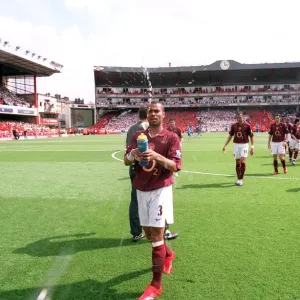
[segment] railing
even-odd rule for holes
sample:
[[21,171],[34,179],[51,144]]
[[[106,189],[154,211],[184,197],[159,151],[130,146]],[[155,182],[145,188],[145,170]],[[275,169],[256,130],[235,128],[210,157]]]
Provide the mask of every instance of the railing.
[[[166,98],[190,98],[211,97],[223,97],[221,96],[227,97],[250,96],[291,96],[295,95],[300,96],[300,91],[267,91],[265,92],[225,92],[203,93],[195,93],[161,94],[153,94],[152,97],[157,99]],[[102,94],[96,94],[96,99],[105,98],[149,98],[149,93],[141,94],[130,94],[126,93],[124,94],[104,93]]]
[[[299,105],[299,100],[286,102],[266,103],[249,102],[245,103],[201,103],[189,104],[173,104],[163,103],[165,108],[166,107],[181,107],[185,108],[190,107],[238,107],[243,106],[241,107],[252,106],[263,106],[261,107],[270,106],[284,106],[295,105]],[[145,105],[145,103],[138,103],[134,104],[97,104],[96,107],[99,108],[137,108],[143,105]]]

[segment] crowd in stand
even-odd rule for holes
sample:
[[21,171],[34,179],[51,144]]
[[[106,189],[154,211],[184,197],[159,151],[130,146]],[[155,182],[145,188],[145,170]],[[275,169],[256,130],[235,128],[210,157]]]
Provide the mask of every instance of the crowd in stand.
[[[166,127],[168,122],[171,118],[175,120],[176,124],[184,133],[188,125],[192,125],[196,131],[196,127],[200,125],[203,131],[215,132],[216,131],[228,131],[230,126],[234,122],[236,111],[234,110],[224,110],[198,111],[187,110],[189,111],[166,111],[165,123]],[[113,132],[126,132],[138,119],[137,113],[127,112],[129,113],[123,113],[110,119],[104,126],[101,118],[97,124],[91,127],[104,131],[108,133]],[[253,110],[249,110],[243,114],[254,130],[257,124],[260,126],[261,130],[267,130],[275,115],[279,111]],[[281,112],[282,117],[295,115],[288,111]]]
[[137,122],[137,117],[138,117],[136,113],[128,113],[126,114],[121,116],[112,118],[105,128],[108,131],[116,131],[114,130],[121,131],[127,131],[131,126]]
[[[223,111],[219,110],[217,111],[208,112],[186,111],[182,111],[166,112],[165,123],[167,123],[171,118],[176,120],[176,124],[182,131],[186,131],[186,127],[189,125],[193,125],[195,128],[201,123],[204,130],[211,131],[224,131],[230,124],[234,120],[235,112],[233,111]],[[121,115],[110,119],[108,123],[102,127],[103,130],[109,132],[126,132],[133,124],[137,122],[138,118],[137,113],[133,113],[129,112]],[[99,124],[96,128],[100,128]],[[98,123],[98,125],[101,121],[101,118]],[[95,129],[95,126],[91,127]]]
[[10,138],[12,135],[13,130],[15,130],[18,134],[19,136],[24,135],[24,131],[26,132],[26,136],[46,136],[50,134],[58,134],[57,129],[50,129],[50,128],[46,126],[29,123],[24,122],[12,121],[0,121],[0,138]]
[[30,107],[30,104],[28,103],[22,98],[11,92],[6,88],[0,85],[0,104],[3,105],[15,106],[26,107]]
[[[220,97],[211,97],[189,98],[168,98],[159,101],[168,106],[191,105],[195,105],[199,104],[204,105],[218,105],[222,104],[226,105],[231,104],[247,104],[251,103],[264,104],[264,103],[268,104],[291,103],[298,104],[300,101],[300,97],[296,96],[253,96],[249,97],[244,96],[232,97]],[[116,98],[112,99],[106,99],[102,98],[104,99],[99,99],[95,102],[99,105],[103,104],[108,105],[115,106],[122,105],[124,106],[141,105],[149,101],[146,99],[133,98],[125,100]]]
[[[186,110],[166,111],[165,121],[165,127],[170,119],[174,119],[178,127],[184,132],[186,132],[187,126],[192,125],[196,131],[197,126],[202,126],[202,131],[219,132],[228,131],[235,118],[236,110],[223,110],[199,111],[195,110]],[[98,122],[86,130],[82,131],[83,134],[118,133],[125,132],[134,124],[138,121],[138,113],[124,112],[119,115],[116,113],[109,113],[100,118]],[[14,130],[21,136],[26,132],[26,136],[41,136],[56,135],[60,132],[56,129],[51,129],[47,126],[15,121],[0,121],[0,138],[11,138]],[[247,110],[244,114],[246,119],[254,130],[256,125],[260,125],[260,129],[264,131],[268,129],[275,115],[279,111],[253,110]],[[281,112],[282,117],[289,116],[292,121],[296,114],[296,113],[292,111],[286,110]],[[74,131],[69,129],[68,133],[79,133],[78,129]]]
[[235,111],[231,111],[213,110],[215,111],[206,112],[208,111],[203,111],[199,112],[197,118],[200,122],[201,123],[204,130],[205,131],[223,131],[228,130],[228,129],[230,125],[233,121],[235,117],[236,113]]

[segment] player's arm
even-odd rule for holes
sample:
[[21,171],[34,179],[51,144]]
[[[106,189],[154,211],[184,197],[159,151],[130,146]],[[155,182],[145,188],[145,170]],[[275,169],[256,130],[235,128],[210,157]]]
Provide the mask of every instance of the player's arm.
[[229,130],[229,135],[222,150],[224,152],[226,151],[226,147],[230,142],[231,141],[233,136],[234,136],[234,125],[231,125],[230,132]]
[[297,139],[294,134],[294,128],[292,128],[291,131],[291,138],[295,140],[297,140]]
[[268,149],[271,149],[271,139],[272,141],[273,133],[272,135],[270,131],[269,133],[268,142]]
[[128,145],[127,146],[124,156],[124,164],[127,166],[132,165],[137,160],[139,160],[139,152],[137,148],[136,136],[135,133],[132,137],[130,144]]
[[230,142],[232,140],[233,134],[232,136],[230,132],[229,135],[222,150],[224,153],[226,151],[226,147]]
[[254,153],[254,136],[251,130],[252,135],[251,133],[250,138],[251,145],[250,154],[253,155]]
[[178,170],[176,163],[172,160],[165,157],[157,153],[156,153],[157,155],[155,159],[157,163],[164,167],[165,168],[173,172],[177,172]]
[[273,136],[273,132],[272,127],[271,127],[268,133],[268,149],[271,149],[271,143]]
[[180,145],[182,145],[183,139],[183,137],[181,129],[179,129],[179,133]]
[[181,149],[179,139],[178,137],[175,133],[174,136],[170,139],[169,144],[169,149],[167,154],[167,158],[158,153],[154,151],[149,149],[145,152],[142,153],[142,160],[145,161],[150,161],[154,160],[159,164],[172,172],[176,172],[180,170],[181,168]]
[[133,152],[131,150],[129,153],[125,153],[124,158],[124,164],[127,166],[132,165],[135,161],[135,157]]
[[295,136],[294,134],[291,134],[292,139],[296,140],[298,143],[299,141]]

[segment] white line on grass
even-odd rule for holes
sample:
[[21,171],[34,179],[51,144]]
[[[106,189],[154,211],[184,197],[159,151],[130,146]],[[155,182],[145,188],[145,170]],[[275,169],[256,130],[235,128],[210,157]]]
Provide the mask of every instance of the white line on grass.
[[113,153],[111,154],[113,155],[111,155],[113,159],[123,162],[124,161],[120,159],[115,156],[117,153],[122,152],[120,151],[120,150]]
[[[230,177],[236,177],[236,175],[235,174],[231,174],[213,173],[203,172],[193,171],[183,170],[179,172],[186,173],[211,176]],[[279,176],[256,176],[246,175],[244,176],[248,178],[263,179],[282,180],[295,180],[300,181],[300,178],[281,177]],[[118,153],[122,151],[117,151],[112,154],[112,158],[119,161],[123,162],[124,161],[120,159],[115,156]]]
[[[203,175],[213,176],[230,177],[236,177],[236,175],[234,174],[228,174],[212,173],[193,171],[186,171],[184,170],[179,172],[187,173]],[[245,175],[244,177],[250,178],[263,179],[270,179],[277,180],[275,179],[282,180],[300,180],[300,178],[292,178],[276,176],[257,176]]]

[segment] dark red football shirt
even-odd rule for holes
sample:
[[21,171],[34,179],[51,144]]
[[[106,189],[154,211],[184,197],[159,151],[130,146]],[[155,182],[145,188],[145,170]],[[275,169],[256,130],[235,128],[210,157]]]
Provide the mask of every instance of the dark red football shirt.
[[[149,129],[143,131],[139,131],[134,134],[131,141],[126,150],[126,155],[133,149],[137,148],[137,138],[140,133],[144,133],[148,139],[148,148],[175,162],[178,170],[182,169],[181,168],[181,148],[179,139],[176,134],[165,129],[158,135],[154,138],[150,137],[149,133]],[[136,189],[142,191],[150,191],[158,189],[172,185],[174,183],[173,179],[172,172],[162,166],[155,161],[151,161],[148,166],[144,167],[140,166],[137,161],[135,164],[136,175],[134,179],[133,183]]]
[[182,136],[182,133],[180,129],[181,128],[175,127],[171,129],[169,126],[168,131],[170,131],[176,133],[181,140]]
[[296,126],[298,125],[294,125],[292,128],[291,133],[293,135],[297,138],[296,139],[300,140],[300,125]]
[[287,133],[291,133],[292,127],[293,129],[293,124],[291,122],[287,122],[289,123],[286,123],[287,128],[289,132]]
[[282,122],[279,122],[281,123],[277,125],[276,123],[272,124],[269,131],[269,134],[272,135],[272,142],[283,142],[285,139],[285,135],[289,133],[286,124]]
[[242,123],[241,125],[237,123],[232,124],[229,133],[232,136],[234,136],[233,142],[235,143],[242,144],[249,143],[249,137],[252,137],[253,135],[250,124],[246,122]]

